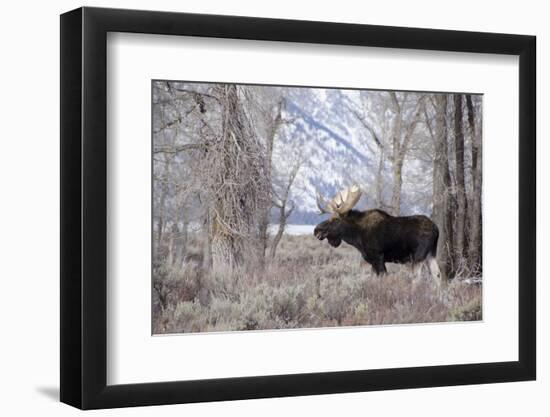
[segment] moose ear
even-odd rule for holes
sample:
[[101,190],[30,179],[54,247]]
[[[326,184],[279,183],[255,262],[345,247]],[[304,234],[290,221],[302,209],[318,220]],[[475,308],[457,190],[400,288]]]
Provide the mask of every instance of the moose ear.
[[337,213],[335,213],[333,217],[335,219],[343,219],[349,216],[349,211],[345,211],[347,212]]
[[329,220],[337,220],[341,219],[345,217],[345,214],[337,213],[339,212],[334,212],[331,216]]

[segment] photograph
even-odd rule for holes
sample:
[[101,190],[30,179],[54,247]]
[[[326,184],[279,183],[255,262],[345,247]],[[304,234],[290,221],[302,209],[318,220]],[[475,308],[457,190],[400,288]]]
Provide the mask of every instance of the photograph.
[[482,94],[282,86],[152,80],[152,334],[166,334],[477,321],[482,320]]

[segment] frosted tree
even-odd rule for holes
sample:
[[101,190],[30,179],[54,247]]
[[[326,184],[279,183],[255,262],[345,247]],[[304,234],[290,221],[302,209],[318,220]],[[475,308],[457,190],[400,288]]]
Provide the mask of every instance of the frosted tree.
[[463,118],[463,102],[461,94],[454,94],[454,122],[455,166],[455,175],[456,181],[455,190],[457,202],[455,241],[455,252],[458,257],[463,258],[466,252],[466,242],[465,238],[466,234],[467,202],[466,196],[465,173],[464,139]]
[[[368,91],[360,93],[361,100],[359,104],[348,103],[348,106],[375,145],[378,158],[376,177],[376,188],[375,199],[378,207],[387,209],[393,214],[398,216],[401,212],[401,199],[403,184],[403,168],[408,153],[415,139],[415,135],[423,121],[425,94],[402,92],[374,92]],[[383,200],[383,192],[384,186],[383,175],[386,158],[391,164],[392,183],[391,188],[391,200],[386,207]]]
[[481,100],[479,96],[466,95],[466,102],[468,113],[468,124],[470,137],[472,161],[471,166],[472,191],[471,200],[471,206],[469,222],[469,258],[471,271],[480,272],[482,261],[481,257],[482,253],[481,245],[482,237],[482,230],[481,226],[482,222],[481,198],[482,192],[482,157],[481,134]]
[[391,125],[391,113],[389,99],[385,93],[379,92],[363,91],[359,93],[359,103],[347,102],[348,108],[360,124],[364,129],[366,134],[374,145],[373,151],[367,142],[367,147],[370,152],[377,154],[377,163],[376,165],[374,203],[376,207],[383,209],[391,208],[384,201],[383,191],[385,183],[384,180],[384,174],[388,150],[391,150],[391,145],[389,140]]
[[[451,181],[449,167],[449,154],[447,137],[448,133],[446,116],[447,114],[447,95],[443,94],[437,94],[430,98],[433,106],[430,110],[434,115],[433,119],[428,115],[428,109],[426,109],[426,119],[434,142],[433,175],[433,219],[438,226],[439,230],[439,236],[437,252],[443,281],[446,282],[451,274],[452,267],[453,251],[452,245],[453,241],[452,234],[453,234],[451,193]],[[434,126],[429,122],[435,118]]]
[[219,139],[209,147],[211,155],[209,159],[208,176],[206,183],[212,203],[210,208],[212,212],[210,230],[212,245],[212,259],[214,268],[242,266],[248,245],[253,246],[257,243],[255,233],[255,216],[259,210],[258,203],[263,200],[263,194],[268,187],[267,166],[264,146],[256,135],[245,108],[246,93],[242,87],[230,84],[217,86],[220,104],[221,130]]
[[403,168],[404,162],[416,129],[421,120],[425,96],[422,94],[389,92],[393,108],[394,116],[392,138],[392,152],[391,156],[393,179],[391,206],[394,215],[399,215],[401,211],[401,197],[403,177]]

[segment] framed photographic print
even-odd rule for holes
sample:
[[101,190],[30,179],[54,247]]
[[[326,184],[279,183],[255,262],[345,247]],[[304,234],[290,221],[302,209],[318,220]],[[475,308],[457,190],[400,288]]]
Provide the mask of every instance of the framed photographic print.
[[536,376],[535,257],[535,38],[530,36],[128,10],[82,8],[61,15],[61,401],[85,409],[531,380]]

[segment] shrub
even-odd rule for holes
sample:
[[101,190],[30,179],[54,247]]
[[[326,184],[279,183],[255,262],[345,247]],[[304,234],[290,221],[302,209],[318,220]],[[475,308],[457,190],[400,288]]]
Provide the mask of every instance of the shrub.
[[460,305],[453,308],[450,312],[448,317],[448,321],[476,321],[482,319],[482,310],[481,299],[480,297],[476,297],[465,305]]
[[231,331],[407,323],[422,323],[481,319],[481,287],[451,283],[442,298],[428,274],[421,280],[413,280],[409,267],[388,264],[389,275],[378,277],[373,275],[370,266],[363,262],[355,249],[343,243],[338,249],[320,243],[312,236],[284,236],[280,243],[276,258],[261,269],[240,269],[210,273],[193,265],[185,264],[178,268],[160,263],[155,269],[153,303],[153,333],[172,333],[218,331]]

